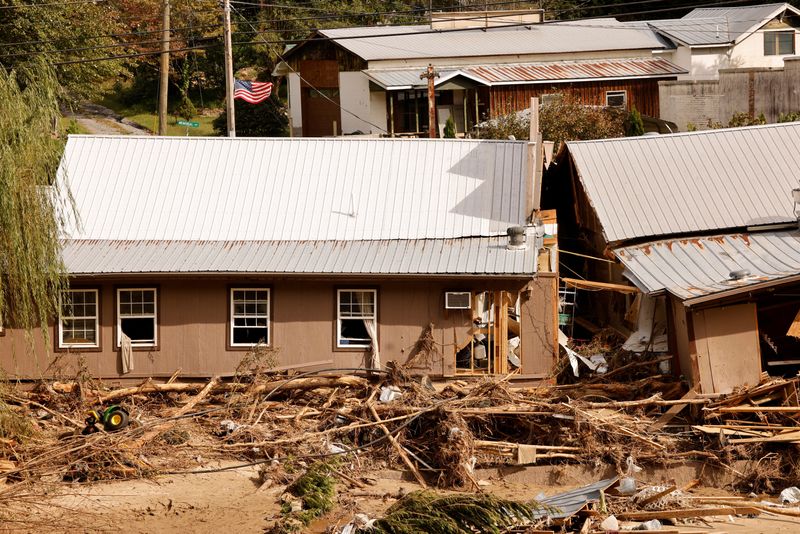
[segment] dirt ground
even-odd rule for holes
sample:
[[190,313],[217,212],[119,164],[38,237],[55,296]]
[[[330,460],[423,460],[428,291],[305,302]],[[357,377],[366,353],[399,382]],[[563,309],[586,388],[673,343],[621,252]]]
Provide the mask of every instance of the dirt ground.
[[[279,514],[282,485],[260,488],[257,468],[249,467],[211,473],[160,476],[153,480],[140,480],[71,485],[63,487],[37,505],[18,510],[13,515],[23,523],[0,525],[0,531],[30,532],[101,532],[158,533],[174,532],[211,533],[225,532],[236,533],[263,532]],[[311,525],[307,532],[322,533],[331,527],[344,525],[357,513],[364,513],[371,517],[380,516],[401,494],[420,489],[416,484],[380,471],[374,474],[374,484],[362,490],[339,484],[339,505],[335,510]],[[708,523],[687,523],[668,528],[673,532],[719,534],[723,533],[784,534],[800,532],[800,518],[764,515],[757,518],[718,518]],[[499,496],[518,500],[535,498],[539,494],[549,495],[571,489],[576,486],[545,486],[507,482],[499,479],[481,481],[483,489]],[[703,493],[718,495],[726,494],[720,490],[708,489]]]

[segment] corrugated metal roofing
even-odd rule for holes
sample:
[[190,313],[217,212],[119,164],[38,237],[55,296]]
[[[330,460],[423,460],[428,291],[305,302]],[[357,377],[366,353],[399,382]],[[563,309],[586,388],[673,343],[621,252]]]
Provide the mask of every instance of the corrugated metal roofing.
[[648,136],[567,143],[568,152],[573,159],[579,178],[600,221],[607,242],[666,235],[694,233],[794,221],[791,190],[798,187],[800,176],[800,122],[655,136]]
[[485,80],[490,84],[529,82],[542,82],[562,80],[573,80],[673,76],[687,72],[686,70],[662,58],[624,58],[618,59],[549,62],[516,64],[497,64],[469,67],[465,68],[466,72]]
[[753,30],[758,28],[787,9],[800,15],[798,10],[786,2],[752,6],[696,8],[681,19],[668,19],[647,21],[651,26],[663,34],[690,46],[699,45],[723,45],[746,38]]
[[360,27],[318,30],[323,36],[334,39],[337,44],[367,61],[386,59],[425,59],[476,56],[492,56],[581,52],[608,50],[662,49],[669,46],[657,35],[643,25],[639,27],[631,26],[613,19],[600,20],[534,24],[526,26],[489,28],[460,31],[443,31],[433,32],[428,25]]
[[[435,81],[438,85],[458,76],[464,76],[472,80],[489,86],[506,84],[550,82],[564,80],[615,79],[623,78],[662,77],[676,76],[688,71],[662,58],[623,58],[616,59],[498,64],[475,65],[437,68],[441,76]],[[428,80],[420,80],[420,68],[409,69],[368,69],[363,71],[368,77],[386,89],[395,89],[426,86]]]
[[729,32],[728,20],[723,17],[713,17],[711,18],[677,19],[669,19],[648,21],[650,25],[656,30],[670,38],[690,46],[699,45],[727,45],[735,39]]
[[[362,71],[373,81],[385,89],[395,89],[418,88],[427,87],[427,80],[420,79],[421,69],[418,67],[410,69],[369,69]],[[438,68],[436,69],[440,76],[434,82],[436,86],[440,85],[459,75],[463,76],[466,74],[457,68]]]
[[506,237],[420,240],[329,241],[123,241],[101,240],[65,240],[63,257],[69,273],[75,274],[190,273],[259,273],[461,275],[466,274],[524,276],[534,275],[536,264],[535,246],[522,251],[506,249]]
[[526,142],[517,141],[335,138],[209,138],[104,136],[70,136],[60,170],[66,174],[83,228],[70,227],[67,237],[110,240],[340,240],[446,238],[503,235],[508,227],[525,223],[526,186]]
[[[687,299],[716,293],[800,274],[800,232],[796,231],[778,231],[662,241],[621,248],[614,251],[626,269],[626,275],[641,289],[646,292],[666,290],[682,299]],[[750,271],[750,276],[738,281],[731,280],[731,272],[745,270]]]

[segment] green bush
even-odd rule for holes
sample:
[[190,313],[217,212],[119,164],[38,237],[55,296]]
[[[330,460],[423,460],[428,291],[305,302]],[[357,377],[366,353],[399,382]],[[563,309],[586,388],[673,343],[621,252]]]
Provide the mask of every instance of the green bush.
[[444,127],[443,136],[445,138],[452,139],[456,138],[456,130],[454,121],[451,115],[447,120]]

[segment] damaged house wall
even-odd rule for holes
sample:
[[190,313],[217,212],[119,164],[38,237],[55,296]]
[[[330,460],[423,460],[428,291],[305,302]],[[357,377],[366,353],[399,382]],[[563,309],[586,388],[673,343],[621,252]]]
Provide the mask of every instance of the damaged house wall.
[[[682,375],[701,393],[724,393],[741,386],[757,384],[762,370],[778,375],[794,375],[800,368],[800,348],[787,333],[800,307],[800,291],[794,291],[800,271],[800,233],[791,200],[800,161],[795,147],[800,143],[800,124],[791,123],[683,134],[566,143],[545,177],[545,189],[560,215],[562,255],[569,249],[589,257],[573,259],[569,264],[582,277],[598,282],[617,283],[625,279],[667,307],[668,349],[674,357],[673,371]],[[595,321],[607,317],[600,326],[615,326],[625,321],[626,311],[614,306],[629,297],[586,292]],[[776,320],[776,310],[782,308],[785,320]]]

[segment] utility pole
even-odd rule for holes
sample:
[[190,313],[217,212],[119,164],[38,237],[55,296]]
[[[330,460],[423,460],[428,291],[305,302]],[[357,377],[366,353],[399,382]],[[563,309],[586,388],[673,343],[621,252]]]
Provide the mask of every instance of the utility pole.
[[228,137],[235,137],[235,123],[234,98],[234,83],[232,51],[230,20],[230,0],[223,0],[224,20],[223,19],[224,29],[224,47],[225,69],[226,97],[226,110]]
[[158,112],[159,117],[158,128],[158,135],[167,135],[167,129],[168,86],[169,78],[170,35],[170,0],[164,0],[163,5],[162,40],[161,46],[160,65],[159,109]]
[[436,138],[436,119],[435,96],[435,88],[434,79],[440,76],[439,72],[435,71],[431,63],[429,65],[426,71],[420,75],[420,79],[424,79],[427,78],[428,82],[428,94],[429,134],[429,138]]

